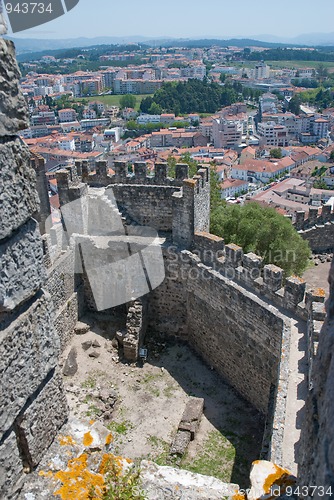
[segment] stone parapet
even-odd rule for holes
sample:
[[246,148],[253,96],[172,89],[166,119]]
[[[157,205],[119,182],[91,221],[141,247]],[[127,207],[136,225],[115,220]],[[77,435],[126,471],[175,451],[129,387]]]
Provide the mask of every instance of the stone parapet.
[[2,387],[7,389],[0,394],[0,407],[7,410],[0,415],[0,439],[7,430],[12,426],[15,419],[27,402],[30,396],[35,392],[51,370],[57,366],[59,350],[59,340],[54,333],[52,322],[52,313],[49,294],[41,292],[28,307],[16,310],[13,318],[9,317],[0,324],[0,375]]
[[50,446],[57,433],[66,420],[68,409],[66,398],[63,389],[63,385],[61,375],[57,372],[52,371],[49,375],[47,382],[42,388],[35,398],[29,401],[29,405],[17,419],[16,424],[18,434],[20,434],[20,439],[26,443],[25,451],[27,466],[32,470],[42,459],[46,449]]
[[0,137],[16,135],[18,131],[29,127],[29,117],[27,104],[22,94],[19,90],[19,84],[20,74],[15,57],[15,51],[13,42],[0,38],[0,99]]
[[2,273],[2,277],[0,283],[0,312],[8,312],[12,311],[23,302],[32,297],[44,284],[46,280],[46,273],[43,261],[43,251],[41,238],[36,220],[31,219],[19,229],[11,239],[7,240],[0,244],[0,268]]
[[0,163],[1,167],[0,200],[1,213],[0,222],[0,240],[8,237],[31,217],[39,208],[38,196],[35,187],[35,173],[29,161],[29,151],[19,138],[11,137],[5,141],[0,139]]
[[263,259],[252,252],[244,254],[243,248],[233,243],[224,245],[223,240],[213,236],[208,233],[195,233],[193,252],[200,257],[203,263],[219,272],[220,274],[245,285],[251,289],[256,295],[267,297],[275,306],[286,309],[293,312],[299,317],[304,320],[308,318],[308,313],[306,309],[306,283],[301,278],[294,276],[287,278],[283,287],[283,270],[277,266],[271,264],[263,265]]

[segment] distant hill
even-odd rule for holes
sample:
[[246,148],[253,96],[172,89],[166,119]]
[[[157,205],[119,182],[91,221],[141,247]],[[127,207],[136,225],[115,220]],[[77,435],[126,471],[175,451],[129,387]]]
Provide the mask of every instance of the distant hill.
[[[139,36],[121,37],[103,37],[89,38],[83,37],[72,39],[44,39],[22,38],[18,38],[10,36],[6,36],[15,43],[17,54],[30,53],[40,51],[42,44],[44,51],[74,48],[85,48],[100,45],[122,45],[132,43],[141,43],[149,41],[150,37]],[[165,38],[160,41],[166,42],[167,38]]]
[[266,48],[272,48],[298,46],[304,47],[311,46],[334,46],[334,33],[315,33],[299,35],[295,38],[287,39],[271,35],[260,35],[256,37],[246,38],[237,37],[228,39],[224,39],[219,37],[213,38],[203,38],[199,39],[195,38],[177,39],[165,37],[157,38],[141,36],[108,37],[99,37],[91,38],[83,37],[72,39],[43,39],[21,38],[6,36],[14,41],[18,55],[23,54],[35,56],[35,53],[40,52],[41,44],[43,47],[43,54],[49,54],[53,51],[58,51],[63,49],[82,48],[89,48],[104,45],[114,45],[143,44],[151,46],[202,47],[207,47],[214,45],[223,47],[228,46],[234,46],[241,47],[254,46]]

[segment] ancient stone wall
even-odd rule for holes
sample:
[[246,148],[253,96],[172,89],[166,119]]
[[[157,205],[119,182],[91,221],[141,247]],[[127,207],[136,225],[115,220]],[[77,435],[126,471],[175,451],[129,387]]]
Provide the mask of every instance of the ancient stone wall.
[[18,89],[19,72],[16,64],[13,44],[0,38],[0,268],[0,375],[2,387],[1,395],[0,440],[0,498],[12,498],[24,479],[23,469],[27,472],[33,469],[54,438],[67,416],[67,406],[60,378],[57,373],[57,366],[59,350],[59,339],[53,327],[53,310],[51,298],[45,287],[47,275],[44,265],[43,245],[37,222],[32,217],[38,209],[38,198],[35,185],[35,174],[30,162],[28,150],[17,136],[18,131],[28,126],[28,114],[24,99]]
[[244,288],[201,262],[200,258],[188,251],[180,251],[175,247],[169,247],[165,249],[166,277],[164,283],[150,294],[149,299],[150,312],[149,316],[150,326],[153,328],[184,336],[192,347],[234,387],[257,408],[265,414],[268,406],[271,384],[276,385],[281,351],[281,342],[284,323],[284,316],[278,311]]
[[89,173],[87,162],[77,162],[66,171],[58,172],[57,179],[61,204],[67,203],[78,197],[82,188],[81,181],[91,187],[108,187],[112,189],[114,199],[126,221],[152,227],[158,231],[174,233],[174,240],[185,247],[192,244],[195,231],[207,231],[209,226],[210,196],[210,186],[209,171],[207,167],[199,168],[196,176],[192,179],[188,179],[188,165],[176,164],[175,178],[167,178],[167,163],[156,163],[153,175],[147,175],[147,166],[145,162],[138,162],[133,165],[134,174],[128,174],[127,164],[123,162],[114,162],[115,175],[107,174],[107,162],[101,161],[96,163],[96,173]]
[[[332,264],[329,281],[330,285],[330,297],[326,304],[327,317],[319,334],[319,342],[316,356],[313,363],[312,376],[312,386],[306,404],[305,420],[302,427],[299,449],[299,468],[298,472],[299,484],[308,486],[312,485],[316,487],[313,498],[331,498],[334,490],[334,429],[333,425],[334,407],[334,361],[333,357],[334,335],[334,264]],[[310,493],[306,498],[311,498]]]
[[300,211],[296,213],[296,220],[294,225],[296,229],[303,238],[309,242],[310,247],[313,252],[318,253],[334,250],[334,212],[331,211],[331,205],[324,205],[320,212],[318,207],[310,207],[308,218],[305,218],[305,211]]

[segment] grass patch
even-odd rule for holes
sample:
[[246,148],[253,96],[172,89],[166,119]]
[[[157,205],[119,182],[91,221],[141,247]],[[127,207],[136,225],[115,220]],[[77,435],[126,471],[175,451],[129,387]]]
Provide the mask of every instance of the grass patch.
[[169,399],[169,398],[173,397],[174,393],[177,389],[178,388],[174,386],[176,385],[170,384],[169,384],[164,388],[163,392],[164,396]]
[[[122,96],[123,95],[104,95],[102,96],[98,96],[83,98],[79,98],[73,99],[77,102],[81,102],[84,99],[90,102],[93,101],[98,101],[103,103],[107,106],[120,106],[120,100]],[[138,112],[142,99],[154,95],[152,94],[145,94],[143,95],[135,95],[136,100],[136,104],[135,108]]]
[[120,421],[122,422],[113,421],[107,425],[107,428],[111,431],[115,433],[120,435],[124,435],[128,433],[127,432],[133,428],[133,424],[130,421],[126,420]]
[[190,460],[187,455],[182,459],[180,467],[196,473],[213,476],[225,482],[230,482],[232,471],[235,459],[235,447],[218,431],[211,431],[203,446],[203,448],[194,459]]
[[97,417],[101,414],[101,410],[96,406],[92,404],[92,406],[91,404],[86,412],[86,416],[89,417]]
[[144,459],[155,461],[154,462],[161,466],[171,465],[171,459],[169,454],[170,444],[162,439],[153,435],[147,436],[147,441],[156,449]]
[[90,376],[83,382],[82,381],[81,387],[85,388],[89,388],[92,389],[96,387],[96,379],[94,377]]

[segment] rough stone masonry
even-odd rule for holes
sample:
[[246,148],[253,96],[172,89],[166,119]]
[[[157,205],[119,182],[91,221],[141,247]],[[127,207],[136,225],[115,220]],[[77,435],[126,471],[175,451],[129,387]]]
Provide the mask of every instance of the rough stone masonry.
[[[46,281],[46,273],[43,263],[43,247],[38,224],[31,216],[38,210],[39,204],[35,184],[35,173],[30,164],[29,151],[17,135],[18,131],[28,127],[28,112],[24,98],[19,89],[18,84],[20,75],[15,59],[13,42],[0,38],[0,205],[1,209],[0,226],[0,377],[2,388],[0,399],[0,498],[14,499],[27,473],[37,465],[67,417],[67,405],[60,376],[56,373],[60,343],[53,327],[53,309],[49,294],[44,288]],[[0,34],[5,31],[0,2]]]

